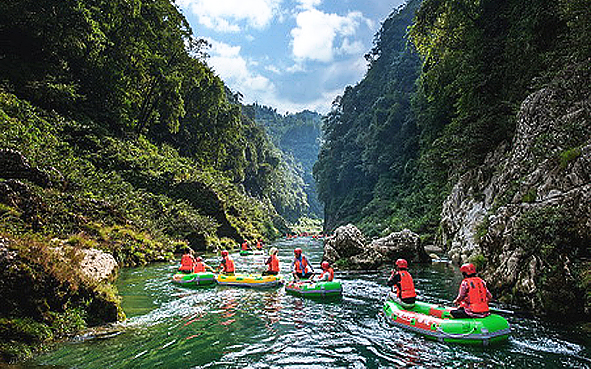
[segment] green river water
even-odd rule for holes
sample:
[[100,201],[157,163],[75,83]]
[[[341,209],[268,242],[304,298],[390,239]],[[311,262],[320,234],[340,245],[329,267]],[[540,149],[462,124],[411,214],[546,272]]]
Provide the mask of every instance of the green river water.
[[[581,333],[579,326],[533,319],[508,317],[513,334],[507,343],[498,347],[484,348],[460,346],[429,341],[419,335],[389,325],[381,313],[389,270],[385,269],[377,272],[337,272],[335,278],[343,282],[344,296],[340,301],[322,303],[287,295],[283,288],[260,290],[214,286],[209,288],[184,288],[171,284],[170,278],[177,266],[173,264],[159,264],[146,267],[122,270],[117,283],[128,319],[103,334],[89,333],[60,344],[52,351],[36,358],[34,362],[23,364],[25,368],[332,368],[370,368],[393,367],[435,368],[446,367],[591,368],[591,344],[589,335]],[[461,278],[453,266],[445,263],[437,263],[430,266],[410,266],[421,300],[449,304],[455,296]],[[287,272],[294,247],[301,247],[317,269],[322,255],[322,243],[308,238],[277,242],[282,269]],[[250,272],[264,270],[264,256],[239,257],[237,253],[234,257],[238,271]],[[219,257],[205,260],[211,265],[216,265]]]

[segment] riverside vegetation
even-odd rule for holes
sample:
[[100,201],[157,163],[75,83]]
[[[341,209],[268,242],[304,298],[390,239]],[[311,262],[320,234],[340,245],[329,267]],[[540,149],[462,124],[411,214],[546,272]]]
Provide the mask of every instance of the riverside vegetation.
[[559,318],[584,319],[591,314],[591,230],[591,181],[590,168],[591,130],[591,7],[583,0],[541,1],[495,0],[410,0],[384,21],[374,40],[374,47],[366,56],[370,67],[362,81],[346,88],[324,120],[324,141],[314,171],[320,200],[325,203],[325,226],[329,231],[352,222],[368,237],[377,238],[407,228],[419,234],[423,243],[442,248],[455,263],[476,262],[495,295],[508,302]]
[[259,238],[272,239],[289,231],[284,215],[293,221],[308,213],[306,206],[284,206],[279,214],[273,204],[307,204],[305,194],[293,183],[285,183],[286,172],[292,170],[261,127],[241,111],[240,94],[231,92],[206,64],[207,42],[195,38],[185,18],[170,0],[145,1],[92,1],[16,0],[0,4],[0,119],[0,293],[0,358],[10,361],[27,357],[36,349],[85,327],[123,319],[116,290],[110,283],[113,277],[98,282],[80,272],[81,249],[95,248],[111,253],[122,268],[167,259],[186,246],[203,252],[233,247],[238,240]]

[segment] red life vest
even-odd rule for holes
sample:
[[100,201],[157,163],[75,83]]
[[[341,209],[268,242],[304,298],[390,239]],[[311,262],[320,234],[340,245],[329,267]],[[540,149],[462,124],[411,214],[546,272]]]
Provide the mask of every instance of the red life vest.
[[279,261],[276,255],[271,255],[270,259],[271,259],[269,264],[268,271],[277,272],[281,271],[280,270],[279,265]]
[[241,249],[245,251],[248,250],[248,246],[247,242],[243,242],[241,246]]
[[334,279],[334,272],[333,268],[328,268],[327,270],[323,270],[319,278],[319,280],[322,280],[325,274],[328,273],[328,281],[333,281]]
[[196,262],[194,265],[193,271],[194,273],[198,273],[205,272],[205,267],[203,263],[201,262]]
[[397,293],[398,297],[402,299],[407,298],[416,297],[416,293],[413,280],[410,274],[405,270],[401,270],[397,272],[400,276],[400,282],[399,287],[397,284]]
[[296,273],[303,274],[307,271],[308,267],[308,264],[306,259],[305,256],[302,255],[301,261],[296,258],[295,261],[295,265]]
[[466,309],[472,312],[477,313],[481,313],[488,312],[489,310],[487,299],[487,290],[482,279],[478,277],[472,277],[464,279],[468,284],[468,290],[467,299],[465,300],[467,304]]
[[262,249],[262,245],[260,241],[257,241],[256,246],[257,249]]
[[191,271],[193,268],[193,261],[194,261],[193,257],[189,254],[184,254],[182,257],[181,261],[181,265],[179,269],[181,271]]
[[224,256],[225,264],[222,264],[223,269],[222,272],[227,273],[231,273],[235,272],[235,266],[233,260],[228,256],[226,256],[225,258]]

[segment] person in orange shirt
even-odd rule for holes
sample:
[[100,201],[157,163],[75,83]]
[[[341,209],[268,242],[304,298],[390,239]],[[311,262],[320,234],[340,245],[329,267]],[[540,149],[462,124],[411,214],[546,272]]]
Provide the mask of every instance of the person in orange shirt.
[[220,265],[217,269],[218,272],[221,268],[221,273],[228,275],[234,275],[235,269],[234,261],[233,260],[229,255],[228,251],[226,250],[221,251],[222,259]]
[[396,262],[397,270],[393,271],[387,283],[388,286],[392,287],[392,290],[389,294],[388,298],[402,306],[403,308],[408,309],[414,307],[416,297],[416,293],[412,277],[408,271],[408,262],[404,259],[398,259]]
[[277,256],[278,251],[277,248],[273,247],[269,250],[269,257],[264,264],[268,265],[268,269],[262,273],[263,277],[265,275],[277,275],[280,271],[279,260]]
[[332,267],[330,267],[330,265],[328,261],[323,261],[321,264],[322,271],[318,279],[319,283],[321,281],[329,281],[329,282],[334,280],[334,271]]
[[212,271],[210,272],[214,272],[214,269],[210,266],[203,262],[203,259],[199,256],[195,258],[195,261],[193,265],[193,273],[201,273],[206,271],[206,269]]
[[181,259],[181,264],[179,268],[178,267],[179,272],[184,273],[191,273],[193,270],[194,259],[190,249],[188,248],[187,248]]
[[312,277],[314,273],[313,267],[312,266],[304,255],[302,255],[302,249],[297,247],[294,251],[295,257],[291,267],[295,280],[304,279],[308,279]]
[[481,318],[490,315],[488,303],[492,299],[492,295],[487,288],[485,283],[480,277],[476,276],[476,271],[475,266],[471,263],[466,263],[461,266],[460,269],[464,278],[461,283],[458,295],[454,301],[454,305],[459,305],[458,309],[449,311],[454,318]]
[[263,246],[262,240],[263,239],[259,238],[256,243],[256,247],[258,250],[262,250]]
[[244,251],[249,250],[248,241],[246,240],[245,239],[241,245],[241,250]]

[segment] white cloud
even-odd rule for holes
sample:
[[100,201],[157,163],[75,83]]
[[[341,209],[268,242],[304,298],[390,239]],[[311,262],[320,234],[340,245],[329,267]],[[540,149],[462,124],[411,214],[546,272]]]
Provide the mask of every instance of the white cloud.
[[279,10],[281,0],[177,0],[177,3],[181,8],[190,10],[196,17],[199,23],[204,26],[220,32],[238,32],[241,28],[239,24],[244,23],[253,28],[261,29],[267,26]]
[[232,90],[241,92],[245,96],[257,96],[262,91],[275,91],[275,86],[269,79],[257,73],[253,72],[251,67],[255,66],[257,62],[250,62],[240,54],[241,46],[234,46],[213,40],[208,40],[212,45],[210,52],[210,57],[207,62]]
[[291,30],[292,41],[291,43],[293,56],[297,59],[306,59],[324,62],[331,62],[336,51],[334,45],[336,36],[346,37],[354,35],[360,23],[364,18],[360,12],[350,12],[345,17],[334,14],[324,13],[316,9],[309,9],[298,14],[296,18],[297,27]]
[[307,10],[308,9],[312,9],[318,6],[322,3],[322,0],[298,0],[299,6],[300,7]]
[[342,43],[339,49],[339,53],[351,55],[362,54],[364,53],[365,48],[362,42],[358,41],[351,42],[350,43],[349,38],[344,38]]

